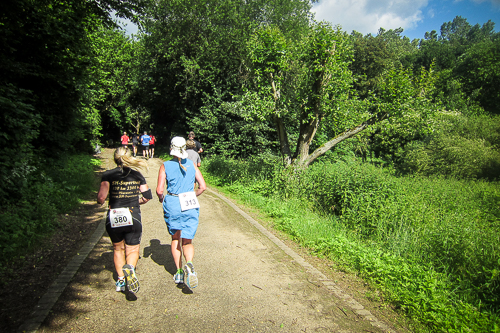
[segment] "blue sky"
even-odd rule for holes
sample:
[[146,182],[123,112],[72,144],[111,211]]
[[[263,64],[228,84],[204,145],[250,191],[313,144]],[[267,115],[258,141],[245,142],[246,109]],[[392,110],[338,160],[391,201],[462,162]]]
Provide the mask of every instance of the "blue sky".
[[[317,21],[328,21],[335,25],[340,24],[343,30],[349,33],[355,30],[365,35],[369,33],[376,35],[380,27],[387,30],[402,27],[404,30],[403,34],[411,39],[424,37],[425,32],[435,30],[440,34],[440,28],[443,23],[451,21],[457,16],[462,16],[472,25],[485,23],[490,19],[496,23],[494,31],[500,32],[500,0],[321,0],[312,7]],[[137,27],[128,21],[126,28],[128,34],[137,34]]]
[[355,30],[365,35],[369,33],[375,35],[380,27],[387,30],[402,27],[404,30],[403,34],[411,39],[418,38],[423,38],[426,31],[436,30],[439,36],[441,24],[451,21],[457,16],[462,16],[472,25],[486,23],[490,18],[495,24],[495,32],[500,31],[500,0],[321,0],[312,7],[317,21],[325,20],[334,24],[340,24],[343,30],[349,33]]

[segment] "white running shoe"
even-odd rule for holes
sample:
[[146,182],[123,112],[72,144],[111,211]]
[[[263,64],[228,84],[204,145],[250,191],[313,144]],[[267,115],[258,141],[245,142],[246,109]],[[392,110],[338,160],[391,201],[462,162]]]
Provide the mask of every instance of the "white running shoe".
[[123,279],[119,279],[117,280],[115,286],[116,284],[116,291],[118,292],[125,291],[125,289],[126,283],[124,277]]
[[175,283],[178,284],[183,284],[184,282],[184,272],[181,271],[180,273],[176,273],[173,278]]
[[198,284],[198,280],[196,272],[194,271],[194,267],[192,263],[188,263],[184,266],[184,270],[186,277],[186,282],[187,286],[191,289],[195,288]]

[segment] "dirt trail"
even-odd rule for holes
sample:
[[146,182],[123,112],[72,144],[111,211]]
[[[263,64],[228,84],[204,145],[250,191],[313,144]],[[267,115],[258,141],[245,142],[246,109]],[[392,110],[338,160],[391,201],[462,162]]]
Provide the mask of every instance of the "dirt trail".
[[[141,289],[137,296],[115,292],[112,246],[106,232],[96,244],[39,328],[39,332],[265,332],[396,332],[393,326],[370,308],[370,311],[323,274],[305,261],[264,229],[255,227],[255,221],[213,190],[209,190],[199,197],[201,206],[199,229],[194,240],[195,252],[194,264],[199,276],[199,286],[192,291],[186,287],[174,285],[173,276],[175,270],[170,251],[170,239],[163,218],[161,205],[156,198],[142,206],[143,234],[137,273],[141,284]],[[149,159],[150,172],[145,177],[154,194],[156,188],[157,173],[162,161],[158,159]],[[107,151],[104,157],[109,159],[112,155]]]

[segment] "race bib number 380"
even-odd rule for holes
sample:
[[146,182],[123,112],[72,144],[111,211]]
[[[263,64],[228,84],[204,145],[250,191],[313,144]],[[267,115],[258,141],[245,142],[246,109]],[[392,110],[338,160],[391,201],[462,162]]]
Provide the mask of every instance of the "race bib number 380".
[[200,208],[199,202],[196,196],[195,192],[183,192],[185,193],[180,193],[178,196],[180,201],[181,209],[181,211],[185,211],[190,209],[199,208]]
[[110,219],[111,227],[114,228],[126,226],[133,225],[133,222],[131,213],[129,209],[127,208],[116,208],[114,209],[110,209]]

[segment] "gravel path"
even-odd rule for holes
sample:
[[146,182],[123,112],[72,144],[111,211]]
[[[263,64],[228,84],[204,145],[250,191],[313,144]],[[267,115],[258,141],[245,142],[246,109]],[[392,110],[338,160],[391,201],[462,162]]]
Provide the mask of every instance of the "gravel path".
[[[274,332],[395,332],[393,326],[379,320],[350,295],[342,290],[322,273],[308,263],[239,208],[214,190],[208,190],[199,198],[201,204],[199,229],[194,239],[195,251],[194,264],[198,274],[199,286],[193,290],[174,284],[173,279],[175,268],[170,251],[170,239],[163,218],[161,205],[156,198],[142,206],[143,234],[137,273],[142,287],[137,295],[115,292],[112,246],[107,234],[97,238],[96,243],[76,273],[68,277],[69,283],[51,307],[48,316],[40,319],[38,332]],[[149,159],[150,172],[145,177],[154,194],[156,188],[157,173],[162,161],[158,159]]]

